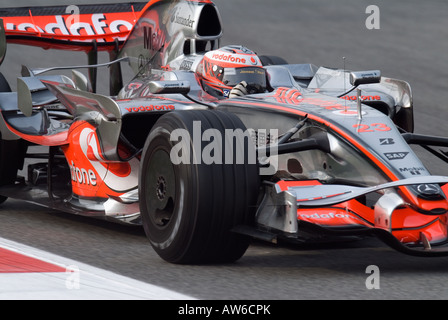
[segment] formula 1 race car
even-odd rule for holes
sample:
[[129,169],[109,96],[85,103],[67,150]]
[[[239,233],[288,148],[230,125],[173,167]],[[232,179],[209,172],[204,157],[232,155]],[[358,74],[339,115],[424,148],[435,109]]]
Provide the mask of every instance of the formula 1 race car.
[[[310,64],[290,64],[276,56],[253,56],[243,47],[232,47],[260,69],[246,73],[250,80],[262,73],[266,82],[262,91],[247,90],[246,95],[233,95],[225,88],[218,97],[208,90],[197,71],[209,52],[219,49],[222,30],[219,12],[211,0],[153,0],[146,3],[77,6],[70,11],[63,7],[1,9],[0,62],[4,60],[7,42],[53,49],[86,51],[89,65],[38,69],[23,67],[22,76],[17,78],[17,92],[12,92],[4,77],[0,77],[0,193],[2,202],[9,197],[28,201],[66,212],[143,226],[152,247],[165,260],[174,263],[232,262],[243,256],[253,237],[276,243],[279,239],[298,242],[318,241],[326,237],[376,236],[395,249],[408,254],[422,256],[447,255],[448,177],[431,175],[410,146],[420,145],[448,163],[448,153],[433,147],[448,147],[448,138],[414,134],[413,104],[410,86],[404,81],[383,77],[379,71],[353,71],[320,67]],[[97,94],[98,70],[102,66],[110,69],[110,95]],[[207,72],[218,72],[229,85],[244,73],[234,68],[212,68]],[[121,66],[128,63],[135,77],[124,84]],[[211,57],[227,63],[239,63],[234,56],[223,53]],[[112,61],[98,65],[98,54],[101,50],[109,53]],[[53,73],[72,69],[72,77]],[[78,70],[88,69],[88,78]]]

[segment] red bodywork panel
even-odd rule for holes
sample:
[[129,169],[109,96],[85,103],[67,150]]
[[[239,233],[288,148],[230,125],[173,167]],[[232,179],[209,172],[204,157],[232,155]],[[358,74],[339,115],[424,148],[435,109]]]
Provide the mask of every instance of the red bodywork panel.
[[118,197],[131,190],[137,188],[138,184],[139,161],[135,158],[127,162],[108,162],[103,159],[101,155],[99,139],[97,135],[96,128],[87,122],[80,122],[74,130],[70,130],[69,135],[70,144],[63,146],[62,148],[70,168],[72,183],[72,190],[75,195],[84,198],[101,198]]

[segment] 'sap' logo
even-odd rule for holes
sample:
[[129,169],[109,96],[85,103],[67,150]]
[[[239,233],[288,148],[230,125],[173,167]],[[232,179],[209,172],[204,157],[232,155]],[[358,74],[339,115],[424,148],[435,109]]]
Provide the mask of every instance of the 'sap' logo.
[[401,160],[405,158],[409,153],[410,152],[392,152],[391,153],[387,153],[383,154],[387,157],[388,160]]

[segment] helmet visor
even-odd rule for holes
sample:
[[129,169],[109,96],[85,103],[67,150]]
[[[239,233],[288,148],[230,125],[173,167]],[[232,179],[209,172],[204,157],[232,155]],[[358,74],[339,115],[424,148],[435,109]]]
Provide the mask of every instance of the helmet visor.
[[223,76],[222,81],[226,86],[232,87],[238,84],[242,81],[246,81],[249,84],[257,84],[262,86],[262,88],[266,88],[266,72],[263,68],[257,67],[245,67],[241,68],[224,68],[224,72]]

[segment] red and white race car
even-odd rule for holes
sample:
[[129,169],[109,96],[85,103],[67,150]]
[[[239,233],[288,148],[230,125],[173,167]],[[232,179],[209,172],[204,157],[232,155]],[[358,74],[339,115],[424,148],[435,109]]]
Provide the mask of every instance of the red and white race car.
[[[88,65],[36,69],[25,67],[17,81],[17,92],[12,92],[4,77],[0,77],[0,193],[3,201],[10,197],[29,201],[62,211],[125,223],[142,225],[154,250],[165,260],[175,263],[227,262],[239,259],[245,253],[252,237],[274,242],[278,239],[301,242],[352,236],[377,236],[393,247],[405,253],[424,256],[447,255],[448,177],[431,175],[411,148],[410,144],[420,144],[447,163],[447,153],[430,146],[448,147],[448,138],[415,135],[411,89],[406,82],[381,76],[379,71],[354,72],[305,64],[290,64],[276,56],[259,56],[243,46],[220,47],[222,32],[220,14],[211,0],[152,1],[144,3],[1,9],[0,59],[3,63],[8,42],[53,49],[85,51],[88,56]],[[110,69],[110,95],[97,94],[98,68]],[[127,62],[135,77],[128,83],[123,83],[122,66]],[[99,65],[98,56],[101,51],[109,52],[112,61]],[[59,70],[72,70],[72,77],[53,74]],[[207,76],[214,76],[217,82],[207,80]],[[78,70],[88,69],[88,77]]]

